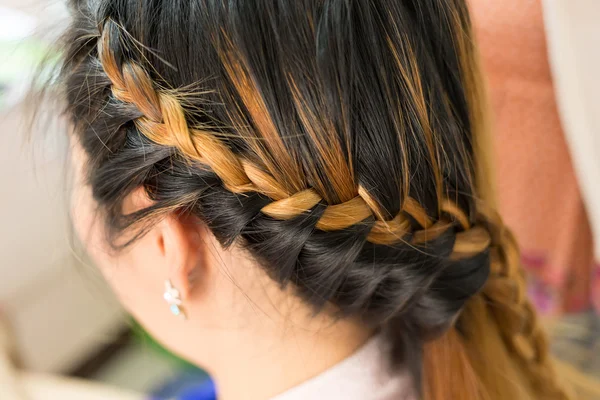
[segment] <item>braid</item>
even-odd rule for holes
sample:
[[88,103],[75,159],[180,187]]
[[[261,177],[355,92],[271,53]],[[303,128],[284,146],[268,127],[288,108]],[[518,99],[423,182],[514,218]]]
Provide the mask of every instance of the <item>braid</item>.
[[[111,91],[116,99],[135,106],[141,114],[134,122],[139,131],[155,144],[175,149],[189,161],[205,165],[219,178],[225,190],[237,195],[257,194],[269,199],[262,202],[258,212],[275,220],[296,222],[303,217],[305,227],[298,232],[303,237],[300,248],[310,247],[307,234],[315,228],[325,232],[343,231],[373,219],[365,234],[365,240],[375,245],[391,246],[409,241],[411,245],[428,244],[429,248],[447,232],[460,228],[454,235],[452,251],[447,257],[454,260],[469,259],[490,250],[490,278],[482,293],[491,303],[490,309],[497,320],[506,344],[519,357],[528,363],[535,389],[551,398],[562,399],[568,398],[554,382],[545,336],[535,319],[535,313],[526,298],[525,285],[515,240],[509,230],[505,229],[498,214],[480,206],[479,224],[472,225],[468,216],[452,201],[444,199],[440,206],[442,218],[435,223],[415,199],[407,197],[399,213],[391,219],[386,219],[378,204],[364,187],[358,186],[355,197],[343,203],[328,205],[315,189],[307,188],[296,193],[290,193],[272,176],[250,160],[239,157],[211,131],[188,126],[185,110],[172,90],[159,89],[142,67],[131,61],[125,62],[120,68],[110,51],[111,32],[116,32],[106,26],[114,23],[110,19],[105,22],[98,50],[103,67],[112,84]],[[361,296],[351,298],[348,312],[358,311],[373,299],[382,288],[403,277],[396,277],[393,269],[381,269],[381,275],[370,280],[370,288],[364,288],[364,272],[359,269],[348,269],[339,293],[355,293],[350,288],[361,285]],[[247,225],[256,218],[251,210],[242,225]],[[409,296],[396,307],[404,308]],[[337,302],[345,303],[343,298],[336,298]],[[397,315],[396,310],[385,315]],[[332,297],[321,293],[320,298]],[[283,275],[290,275],[285,271],[279,271]],[[245,228],[240,225],[239,233]]]
[[483,295],[490,301],[490,309],[497,321],[507,347],[528,366],[527,370],[530,371],[535,392],[544,395],[543,399],[565,399],[570,398],[558,384],[551,361],[548,342],[545,334],[538,322],[536,313],[527,297],[525,276],[520,263],[520,258],[517,243],[511,231],[505,227],[500,216],[497,212],[481,207],[482,219],[486,221],[492,240],[490,278],[483,290]]
[[[553,367],[547,338],[537,319],[537,314],[527,296],[527,285],[517,242],[511,231],[506,227],[497,211],[493,169],[491,165],[491,139],[488,116],[488,108],[485,81],[481,75],[478,52],[466,3],[459,0],[452,0],[453,5],[462,12],[453,13],[454,23],[448,25],[455,31],[451,35],[459,48],[461,71],[467,99],[470,123],[474,132],[474,161],[477,166],[476,176],[479,195],[485,200],[477,204],[478,219],[490,234],[491,241],[490,254],[490,276],[480,295],[488,304],[487,308],[495,319],[504,343],[515,356],[525,373],[530,376],[534,396],[545,399],[569,400],[570,396],[557,381],[557,376]],[[458,32],[459,26],[464,31]]]
[[[112,94],[120,101],[134,105],[142,115],[134,121],[139,131],[156,144],[177,149],[186,158],[208,166],[220,179],[227,190],[238,194],[256,192],[273,200],[259,210],[264,214],[279,220],[289,220],[305,214],[324,200],[314,189],[308,188],[297,193],[290,194],[272,177],[248,160],[239,158],[230,148],[209,131],[189,127],[183,107],[175,95],[165,90],[158,90],[147,72],[134,62],[126,62],[120,69],[109,49],[113,22],[109,19],[105,24],[99,43],[98,53],[104,69],[112,83]],[[367,236],[370,243],[387,245],[403,241],[407,235],[412,234],[414,243],[429,242],[454,226],[455,220],[465,231],[456,235],[453,257],[470,256],[485,251],[489,244],[489,236],[484,229],[470,229],[468,216],[449,200],[442,201],[441,210],[453,220],[433,224],[426,212],[414,199],[407,197],[400,213],[386,221],[376,202],[363,187],[356,188],[356,197],[343,203],[326,206],[316,224],[316,228],[323,231],[334,231],[348,228],[372,217],[378,217]],[[410,218],[414,219],[424,229],[410,233]]]
[[[390,217],[364,186],[356,185],[354,198],[335,204],[328,204],[316,189],[307,187],[293,194],[262,167],[237,154],[213,132],[188,125],[184,109],[173,91],[160,88],[143,68],[132,61],[124,62],[120,67],[110,52],[113,30],[110,18],[105,24],[99,43],[98,54],[104,70],[111,83],[111,92],[116,99],[137,109],[140,115],[133,120],[137,130],[155,146],[174,149],[190,163],[201,164],[200,170],[213,172],[221,185],[209,185],[220,202],[211,201],[205,190],[198,190],[190,202],[198,204],[210,228],[224,244],[231,244],[236,237],[242,237],[246,246],[268,266],[276,258],[278,266],[267,270],[278,282],[292,281],[303,298],[318,308],[330,301],[338,307],[342,315],[360,315],[375,327],[383,327],[394,340],[393,363],[403,361],[409,365],[420,388],[420,342],[447,330],[466,300],[480,289],[487,278],[490,235],[483,225],[472,223],[471,218],[458,205],[448,198],[441,200],[438,218],[432,218],[414,197],[406,196],[397,214]],[[204,174],[202,178],[181,176],[179,184],[192,192],[198,181],[211,182]],[[326,274],[322,268],[325,253],[329,261]],[[402,268],[398,268],[399,260],[412,260]]]

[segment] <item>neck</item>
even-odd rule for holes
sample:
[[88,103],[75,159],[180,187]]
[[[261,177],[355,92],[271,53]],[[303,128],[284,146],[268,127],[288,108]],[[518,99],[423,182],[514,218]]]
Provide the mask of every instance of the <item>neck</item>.
[[207,296],[196,302],[197,310],[190,309],[199,317],[192,316],[186,326],[186,336],[182,338],[182,355],[206,369],[216,383],[219,400],[266,400],[278,395],[320,374],[351,355],[374,334],[359,318],[334,318],[337,311],[333,305],[327,305],[315,315],[314,308],[306,304],[296,294],[294,286],[289,285],[284,289],[267,275],[264,270],[247,261],[246,256],[231,252],[226,259],[204,260],[205,265],[234,265],[228,271],[231,275],[224,275],[221,268],[214,268],[216,278],[205,275],[203,282],[212,282],[212,285],[196,291],[201,296]]
[[263,331],[259,335],[237,332],[226,333],[222,343],[228,342],[227,349],[214,358],[210,372],[216,383],[220,400],[265,400],[282,393],[320,374],[351,355],[367,341],[371,333],[357,325],[341,321],[332,326],[315,332],[292,328],[268,335]]

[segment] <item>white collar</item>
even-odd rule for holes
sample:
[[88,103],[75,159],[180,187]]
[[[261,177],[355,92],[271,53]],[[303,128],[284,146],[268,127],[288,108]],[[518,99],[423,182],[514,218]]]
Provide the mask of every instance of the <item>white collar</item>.
[[352,355],[319,375],[271,399],[272,400],[310,400],[314,399],[333,400],[412,400],[416,399],[412,389],[412,380],[409,373],[405,370],[396,371],[390,374],[388,366],[389,352],[385,342],[379,334],[371,339]]

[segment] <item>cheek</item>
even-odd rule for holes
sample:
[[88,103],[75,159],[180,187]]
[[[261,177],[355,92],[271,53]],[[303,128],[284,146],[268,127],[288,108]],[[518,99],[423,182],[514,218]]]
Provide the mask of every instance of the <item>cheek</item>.
[[76,182],[73,189],[70,212],[73,227],[78,238],[89,257],[100,271],[126,309],[130,310],[134,308],[133,303],[134,298],[132,289],[139,287],[133,283],[137,281],[134,276],[135,263],[131,256],[131,251],[127,250],[115,252],[106,241],[106,232],[103,219],[98,210],[89,186]]
[[127,270],[129,263],[126,256],[126,252],[116,252],[112,250],[106,239],[106,232],[103,218],[93,197],[91,187],[85,183],[84,170],[86,156],[83,150],[75,140],[72,144],[71,162],[73,174],[73,181],[70,205],[71,220],[76,234],[81,244],[89,257],[100,270],[108,282],[123,302],[127,299],[122,295],[128,292],[123,286],[125,282],[119,275]]
[[152,235],[145,235],[123,250],[114,251],[107,242],[103,216],[98,210],[89,186],[84,184],[78,175],[81,164],[77,163],[78,159],[74,157],[75,165],[75,179],[73,187],[70,210],[73,226],[78,237],[92,261],[99,269],[115,293],[126,310],[158,339],[169,347],[174,343],[178,343],[182,340],[173,337],[173,332],[170,328],[175,321],[162,297],[164,289],[164,281],[168,276],[165,266],[161,264],[161,257]]
[[158,337],[169,337],[161,330],[168,325],[164,318],[171,318],[162,296],[166,274],[160,274],[160,268],[155,265],[159,258],[156,253],[156,248],[149,237],[143,236],[125,249],[117,251],[112,250],[106,240],[103,216],[98,211],[89,187],[85,185],[76,185],[73,192],[71,207],[71,218],[75,230],[88,255],[101,272],[126,310]]
[[99,214],[96,203],[93,199],[90,187],[84,184],[76,178],[74,183],[70,207],[70,213],[73,227],[78,238],[95,264],[103,270],[108,266],[114,263],[117,257],[111,254],[110,248],[105,239],[106,235],[102,218]]
[[102,219],[98,211],[97,204],[93,198],[91,187],[85,184],[84,175],[84,168],[86,156],[81,148],[76,141],[72,141],[72,145],[71,162],[73,174],[72,189],[70,203],[70,214],[73,227],[79,240],[96,265],[102,270],[104,270],[115,261],[111,254],[109,247],[105,240],[106,237]]

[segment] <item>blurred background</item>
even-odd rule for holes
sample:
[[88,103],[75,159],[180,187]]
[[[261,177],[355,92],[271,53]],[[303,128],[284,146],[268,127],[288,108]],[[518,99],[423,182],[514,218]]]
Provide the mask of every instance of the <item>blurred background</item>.
[[[56,116],[60,111],[52,104],[41,104],[42,109],[34,127],[30,126],[34,104],[27,98],[35,74],[48,74],[55,62],[56,50],[52,47],[69,17],[65,2],[53,0],[0,0],[0,177],[2,197],[0,205],[0,312],[0,358],[32,373],[33,390],[44,399],[118,399],[122,396],[138,397],[132,393],[149,394],[160,400],[170,398],[186,389],[188,380],[196,385],[207,377],[204,373],[171,356],[157,345],[122,311],[99,275],[77,247],[68,221],[69,179],[67,171],[67,141],[65,125]],[[0,360],[0,399],[13,400],[14,393],[3,393],[11,386],[10,377],[2,377],[8,367],[3,368]],[[104,384],[100,387],[84,385],[79,381],[55,380],[54,374],[89,379]],[[38,67],[42,61],[48,68],[40,72]]]
[[[65,127],[58,118],[43,118],[59,114],[55,104],[43,104],[36,124],[30,129],[32,101],[27,97],[36,68],[44,60],[49,69],[59,53],[54,44],[69,16],[62,0],[0,0],[0,222],[0,399],[20,399],[14,379],[24,381],[36,399],[89,399],[184,398],[187,388],[203,385],[207,375],[165,352],[123,312],[70,234],[67,209],[69,199]],[[600,264],[600,76],[600,1],[582,0],[567,2],[535,0],[470,0],[494,115],[494,149],[497,166],[497,186],[502,214],[519,239],[530,280],[530,295],[546,321],[556,356],[600,378]]]

